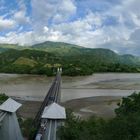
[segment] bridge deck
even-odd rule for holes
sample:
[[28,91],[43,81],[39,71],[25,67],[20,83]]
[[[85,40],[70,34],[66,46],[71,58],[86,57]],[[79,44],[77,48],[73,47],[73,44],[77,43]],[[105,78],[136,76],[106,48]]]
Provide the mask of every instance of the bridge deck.
[[61,78],[61,74],[58,72],[56,76],[54,81],[53,81],[52,85],[49,90],[48,93],[45,98],[35,119],[35,121],[39,123],[39,129],[38,134],[41,134],[42,135],[42,139],[45,140],[56,140],[57,137],[56,136],[57,127],[59,126],[61,122],[60,120],[52,119],[41,119],[41,118],[44,108],[54,102],[56,102],[56,103],[60,101],[60,94]]

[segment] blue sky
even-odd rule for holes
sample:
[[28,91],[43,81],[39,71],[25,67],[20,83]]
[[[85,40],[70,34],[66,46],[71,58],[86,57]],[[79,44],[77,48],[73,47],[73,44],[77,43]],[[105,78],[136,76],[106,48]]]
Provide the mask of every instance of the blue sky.
[[0,0],[0,43],[11,43],[23,45],[30,45],[46,41],[54,41],[65,42],[79,45],[92,48],[99,48],[99,47],[112,49],[116,52],[121,53],[128,53],[138,55],[140,55],[140,51],[139,47],[140,41],[140,7],[139,9],[140,1],[138,0]]

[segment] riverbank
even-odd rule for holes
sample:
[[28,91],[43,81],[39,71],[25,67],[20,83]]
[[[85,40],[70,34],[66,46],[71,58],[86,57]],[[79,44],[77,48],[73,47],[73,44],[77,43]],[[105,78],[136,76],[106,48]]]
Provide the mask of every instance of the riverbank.
[[64,102],[63,104],[62,102],[62,105],[73,110],[75,114],[76,115],[81,117],[85,119],[91,116],[95,116],[105,118],[111,118],[115,116],[115,112],[114,111],[117,107],[117,103],[120,102],[121,96],[99,96],[95,97],[92,97],[77,99],[72,100]]
[[[85,119],[91,116],[96,116],[106,118],[111,118],[115,116],[114,109],[117,108],[117,103],[120,101],[121,97],[120,95],[119,97],[113,96],[100,96],[96,97],[92,97],[76,99],[71,100],[61,103],[61,105],[65,107],[73,110],[75,115],[79,116]],[[38,101],[28,101],[18,100],[19,102],[23,104],[23,106],[19,109],[18,114],[19,115],[24,118],[34,118],[39,109],[40,106],[42,102]]]
[[[108,73],[98,74],[100,73],[89,76],[68,77],[62,76],[61,94],[61,100],[63,105],[74,110],[75,114],[78,114],[85,118],[91,116],[89,115],[94,115],[108,117],[112,117],[114,108],[115,108],[119,98],[123,96],[128,96],[135,92],[140,92],[140,75],[133,73]],[[51,85],[54,78],[50,77],[34,75],[24,75],[4,74],[0,74],[0,86],[1,92],[17,100],[20,100],[23,104],[22,111],[20,111],[20,115],[26,118],[30,117],[34,117],[38,110],[42,100],[44,99]]]

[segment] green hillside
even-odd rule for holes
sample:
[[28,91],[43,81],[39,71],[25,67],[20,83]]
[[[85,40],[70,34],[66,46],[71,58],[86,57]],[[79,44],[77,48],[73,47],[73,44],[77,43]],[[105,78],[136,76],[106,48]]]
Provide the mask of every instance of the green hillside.
[[43,49],[52,48],[67,48],[65,47],[74,48],[72,47],[77,48],[83,48],[83,47],[76,45],[62,42],[55,42],[47,41],[39,44],[37,44],[30,46],[33,48]]
[[49,75],[53,75],[56,70],[57,67],[62,66],[63,70],[63,75],[69,75],[73,76],[80,75],[89,75],[95,72],[139,72],[140,70],[140,58],[132,55],[119,55],[112,51],[108,49],[99,48],[97,49],[93,49],[81,47],[74,45],[65,43],[53,42],[45,42],[45,43],[34,45],[30,47],[27,47],[30,49],[22,49],[25,47],[20,48],[20,46],[15,46],[19,49],[10,49],[10,47],[6,50],[5,51],[0,53],[0,72],[14,73],[45,74]]
[[[121,56],[108,49],[97,48],[93,49],[83,47],[76,45],[60,42],[56,42],[46,41],[46,42],[34,45],[29,47],[31,49],[41,50],[44,51],[54,53],[56,55],[65,57],[70,57],[72,59],[73,56],[75,60],[76,58],[85,59],[89,59],[89,61],[94,59],[94,61],[98,62],[98,61],[102,62],[101,61],[105,62],[106,60],[106,63],[111,63],[109,62],[115,61],[116,64],[116,61],[121,64],[134,65],[140,65],[139,62],[140,62],[140,58],[128,54],[124,55]],[[84,57],[84,58],[82,57],[83,55]],[[98,57],[98,59],[95,58]]]
[[41,74],[45,74],[43,68],[43,67],[47,60],[48,63],[52,63],[51,61],[55,59],[55,55],[51,54],[47,52],[32,50],[24,49],[26,50],[19,50],[11,49],[7,51],[0,54],[0,72],[11,73],[25,73]]
[[2,53],[9,50],[13,49],[22,50],[27,48],[24,46],[20,46],[16,44],[0,44],[0,53]]
[[20,57],[12,64],[17,65],[25,65],[33,67],[38,64],[37,63],[35,60],[33,60],[28,58]]
[[121,62],[129,65],[131,64],[132,65],[140,65],[140,57],[136,57],[132,55],[122,55],[121,60]]
[[54,42],[46,41],[46,42],[34,45],[29,47],[31,49],[41,50],[53,53],[56,53],[56,55],[71,55],[75,53],[77,54],[81,53],[80,50],[81,52],[81,48],[83,48],[83,47],[76,45],[66,43],[60,42]]
[[18,45],[16,44],[0,44],[0,48],[9,48],[14,49],[18,48]]
[[4,52],[8,50],[9,49],[0,47],[0,53]]

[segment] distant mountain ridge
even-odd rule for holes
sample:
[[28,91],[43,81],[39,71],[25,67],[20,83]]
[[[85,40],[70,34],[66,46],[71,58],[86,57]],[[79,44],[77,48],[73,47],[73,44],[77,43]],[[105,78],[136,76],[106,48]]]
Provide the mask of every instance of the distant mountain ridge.
[[60,42],[54,42],[46,41],[46,42],[30,46],[29,48],[32,49],[40,50],[50,52],[55,53],[59,55],[69,55],[76,52],[77,53],[79,53],[79,49],[83,48],[85,48],[77,45],[76,45]]
[[57,67],[59,66],[63,67],[63,74],[66,75],[86,75],[91,74],[95,72],[140,72],[140,57],[138,57],[131,55],[120,55],[116,53],[111,50],[102,48],[96,48],[94,49],[81,47],[76,45],[60,42],[52,42],[48,41],[46,42],[30,46],[25,46],[27,47],[21,46],[8,44],[4,44],[0,45],[0,72],[17,73],[21,73],[42,74],[53,75],[53,71],[52,69]]
[[[56,52],[61,54],[61,53],[57,51],[61,51],[65,53],[70,53],[69,50],[70,52],[72,48],[73,50],[78,52],[81,51],[89,52],[93,50],[95,51],[99,49],[100,50],[108,50],[112,51],[110,49],[100,48],[87,48],[82,46],[66,43],[62,42],[58,42],[46,41],[47,42],[39,43],[29,46],[21,46],[17,44],[0,44],[0,52],[3,52],[8,50],[9,49],[18,49],[16,50],[31,49],[40,50],[50,52]],[[124,54],[124,55],[128,56],[132,56],[136,57],[134,55],[130,54]],[[112,52],[114,52],[113,50]]]
[[83,48],[82,46],[77,45],[63,42],[55,42],[47,41],[45,42],[36,44],[31,46],[31,47],[35,48],[39,48],[39,47],[43,48],[52,47],[66,47],[64,46],[70,47]]

